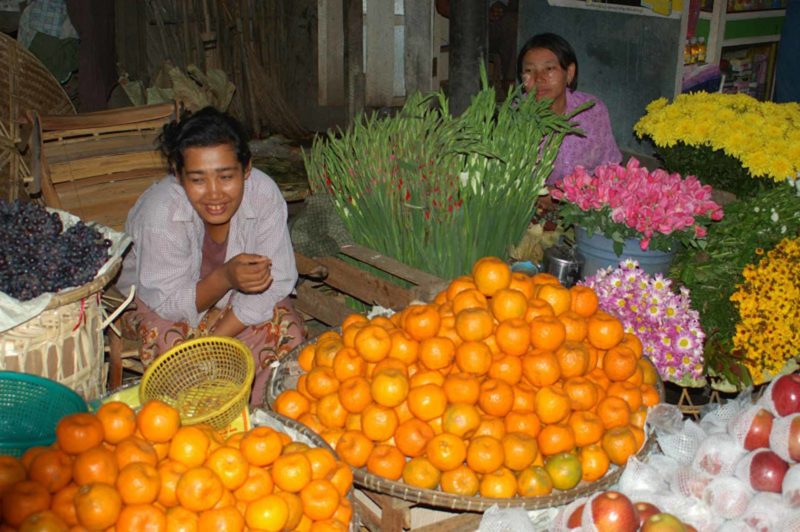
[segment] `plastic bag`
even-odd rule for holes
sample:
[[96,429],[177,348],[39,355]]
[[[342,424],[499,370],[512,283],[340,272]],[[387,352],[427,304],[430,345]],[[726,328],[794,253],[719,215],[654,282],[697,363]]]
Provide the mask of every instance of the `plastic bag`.
[[715,433],[710,435],[700,443],[696,454],[692,463],[695,469],[706,472],[714,476],[721,475],[727,476],[732,474],[736,464],[746,452],[726,431],[722,433]]
[[[792,453],[790,448],[792,432],[791,427],[793,423],[800,423],[800,414],[793,414],[783,417],[777,417],[773,420],[772,429],[769,439],[769,443],[770,447],[776,454],[789,463],[795,462],[792,458]],[[800,451],[800,447],[794,450],[795,457]]]
[[781,519],[789,514],[789,508],[785,505],[781,495],[773,493],[761,492],[755,495],[751,500],[747,508],[739,519],[749,526],[751,530],[758,532],[769,532],[776,529],[775,527]]
[[659,492],[668,490],[668,485],[663,475],[660,471],[649,464],[641,461],[634,457],[630,457],[624,470],[618,481],[619,490],[623,493],[627,494],[637,492]]
[[492,505],[483,514],[479,527],[479,532],[535,532],[534,527],[526,511],[521,508],[507,508],[501,509],[496,505]]
[[786,505],[793,508],[800,508],[800,464],[796,464],[791,466],[784,477],[782,485],[782,497]]
[[734,519],[739,517],[745,512],[754,493],[745,482],[735,477],[717,477],[710,482],[703,491],[703,499],[709,506],[714,513],[726,519]]

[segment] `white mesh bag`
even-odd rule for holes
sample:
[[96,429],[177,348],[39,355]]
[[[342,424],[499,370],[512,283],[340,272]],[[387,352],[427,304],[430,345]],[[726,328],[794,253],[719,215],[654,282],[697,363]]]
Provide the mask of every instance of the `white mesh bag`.
[[800,511],[794,510],[779,521],[778,525],[775,528],[776,531],[785,532],[800,532]]
[[553,520],[552,527],[553,532],[567,532],[571,530],[580,530],[580,527],[572,528],[567,525],[570,517],[576,510],[587,502],[588,498],[582,497],[566,505],[561,507]]
[[726,519],[734,519],[739,517],[745,512],[754,493],[746,483],[739,479],[734,477],[717,477],[710,482],[706,487],[703,493],[703,499],[715,514]]
[[735,399],[728,401],[723,404],[716,404],[707,411],[701,415],[700,426],[706,433],[711,434],[722,432],[726,432],[729,424],[733,420],[739,417],[743,411],[752,406],[751,389],[748,388],[740,393]]
[[794,464],[796,465],[791,465],[784,478],[782,485],[782,497],[786,505],[793,508],[800,508],[800,464]]
[[[741,412],[739,416],[731,419],[726,430],[740,446],[744,448],[747,435],[755,418],[762,410],[766,412],[771,416],[771,412],[759,405],[752,405]],[[774,427],[774,419],[773,424]]]
[[[800,414],[793,414],[783,417],[776,417],[773,421],[772,429],[769,440],[771,449],[779,456],[786,461],[790,463],[795,463],[792,459],[790,447],[791,433],[791,426],[796,418],[800,423]],[[796,453],[799,451],[795,451],[795,457]]]
[[707,436],[706,434],[697,424],[690,420],[686,420],[682,429],[678,432],[656,431],[658,443],[664,454],[671,457],[681,464],[691,464],[700,444]]
[[747,508],[739,519],[749,526],[751,530],[758,532],[769,532],[776,529],[775,527],[781,519],[787,515],[790,510],[783,501],[781,495],[773,493],[763,492],[755,494],[751,500]]
[[754,486],[751,477],[751,470],[753,461],[755,457],[761,454],[766,453],[777,454],[767,449],[758,449],[746,453],[736,465],[734,473],[736,477],[745,482],[749,486],[759,491],[769,491],[762,487]]
[[684,497],[692,497],[702,499],[707,486],[715,477],[703,471],[699,471],[695,469],[690,465],[685,465],[678,468],[670,479],[670,487],[673,492]]
[[700,443],[692,464],[695,469],[706,472],[714,476],[721,475],[728,475],[732,474],[736,464],[746,452],[734,439],[733,437],[726,433],[716,433],[710,435]]

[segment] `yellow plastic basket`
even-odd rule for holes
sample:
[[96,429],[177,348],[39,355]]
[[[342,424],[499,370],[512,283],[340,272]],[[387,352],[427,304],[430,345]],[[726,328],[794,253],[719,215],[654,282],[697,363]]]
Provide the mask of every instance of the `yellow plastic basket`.
[[247,406],[255,371],[253,357],[248,347],[238,340],[224,337],[204,337],[185,342],[171,349],[155,360],[144,373],[139,389],[141,403],[154,399],[159,399],[173,406],[180,412],[182,423],[188,425],[206,423],[219,430],[224,429],[239,416]]

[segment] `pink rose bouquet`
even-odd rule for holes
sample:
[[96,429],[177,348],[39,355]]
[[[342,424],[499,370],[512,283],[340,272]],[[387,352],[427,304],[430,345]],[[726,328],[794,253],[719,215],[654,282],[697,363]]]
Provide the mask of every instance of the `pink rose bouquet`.
[[703,185],[694,175],[683,178],[678,174],[659,169],[652,171],[640,166],[638,159],[631,158],[625,166],[610,164],[597,167],[592,176],[580,165],[551,190],[551,196],[562,203],[560,213],[564,223],[582,226],[589,234],[600,233],[613,240],[619,253],[626,238],[640,239],[641,250],[653,249],[668,251],[674,248],[676,240],[684,244],[700,247],[707,232],[706,224],[723,218],[723,208],[711,199],[711,186]]
[[702,386],[705,382],[703,348],[705,336],[699,321],[699,313],[691,307],[691,299],[688,289],[681,287],[678,293],[672,291],[672,281],[659,274],[649,275],[641,269],[636,261],[628,259],[621,262],[617,268],[602,269],[580,283],[594,289],[599,299],[599,308],[618,317],[625,327],[626,332],[636,334],[643,344],[643,352],[655,365],[663,379],[685,386]]

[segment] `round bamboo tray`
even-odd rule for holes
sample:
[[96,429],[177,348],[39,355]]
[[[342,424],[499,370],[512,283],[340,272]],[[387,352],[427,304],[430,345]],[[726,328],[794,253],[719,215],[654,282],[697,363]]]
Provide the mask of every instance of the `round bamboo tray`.
[[[257,410],[252,417],[253,426],[269,426],[274,429],[284,432],[290,436],[292,440],[304,443],[311,446],[325,449],[329,451],[339,460],[338,455],[324,439],[304,424],[291,419],[271,410]],[[359,530],[359,520],[357,514],[357,506],[355,503],[353,490],[352,487],[347,496],[353,511],[350,526],[351,531]]]
[[[495,504],[501,508],[520,507],[529,510],[537,510],[565,505],[577,499],[606,489],[615,484],[625,468],[612,465],[610,470],[603,478],[591,483],[582,482],[574,488],[546,496],[534,497],[520,497],[496,499],[481,497],[468,497],[446,493],[441,491],[415,488],[402,482],[389,480],[370,473],[364,468],[353,468],[354,482],[359,487],[414,503],[423,504],[452,511],[482,512]],[[276,363],[265,392],[265,404],[271,408],[278,395],[285,390],[296,388],[297,380],[304,372],[298,363],[298,355],[304,347],[314,343],[316,339],[312,339],[300,345],[288,355]],[[648,455],[657,444],[652,432],[648,430],[646,442],[636,455],[637,459],[642,459]],[[660,377],[657,386],[661,403],[665,398],[665,389]]]

